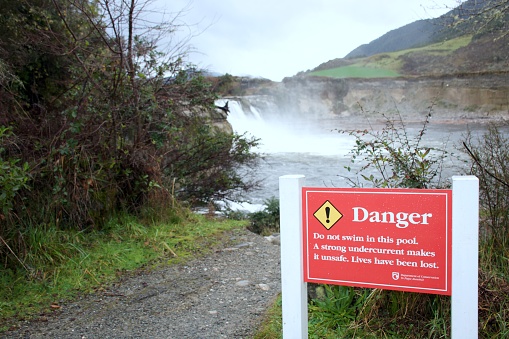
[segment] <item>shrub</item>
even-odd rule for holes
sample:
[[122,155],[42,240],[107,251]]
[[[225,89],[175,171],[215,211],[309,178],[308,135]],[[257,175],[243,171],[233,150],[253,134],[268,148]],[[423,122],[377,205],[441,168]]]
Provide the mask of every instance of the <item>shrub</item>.
[[[402,118],[392,119],[384,115],[386,125],[380,130],[362,130],[348,131],[340,130],[341,133],[346,133],[355,137],[355,145],[351,153],[351,163],[359,163],[362,167],[355,174],[355,179],[348,179],[353,186],[363,186],[359,177],[371,186],[383,188],[425,188],[438,187],[444,185],[441,175],[443,162],[450,155],[446,150],[423,146],[423,137],[426,133],[431,116],[430,112],[426,117],[422,126],[415,136],[410,135]],[[345,166],[348,172],[353,169],[349,166]]]
[[[0,18],[0,25],[4,28],[0,33],[0,126],[4,126],[0,138],[1,213],[0,235],[8,247],[21,257],[25,255],[23,234],[24,228],[53,226],[78,230],[101,229],[109,219],[119,212],[139,213],[152,204],[173,206],[175,199],[192,204],[227,197],[234,199],[256,185],[254,181],[239,173],[239,169],[253,169],[258,156],[250,151],[258,140],[225,132],[215,127],[227,121],[216,121],[214,101],[218,96],[201,74],[181,60],[186,50],[184,45],[168,46],[167,50],[158,50],[161,39],[176,31],[174,19],[152,26],[142,19],[148,1],[134,2],[114,1],[23,1],[7,0]],[[5,251],[0,246],[0,261],[7,267],[18,264],[3,257]]]
[[479,181],[480,219],[480,236],[479,295],[479,318],[484,338],[505,338],[509,333],[507,326],[509,322],[509,315],[507,311],[509,304],[509,278],[507,274],[509,266],[507,249],[509,245],[509,139],[504,133],[507,125],[490,124],[484,134],[474,138],[471,132],[468,133],[463,144],[471,159],[471,165],[470,174],[477,176]]
[[20,190],[29,188],[27,183],[30,179],[29,172],[29,167],[27,161],[20,166],[19,165],[20,159],[4,158],[5,145],[7,144],[10,137],[12,137],[12,129],[4,126],[0,126],[0,186],[2,190],[0,193],[0,204],[1,208],[0,213],[0,221],[12,217],[10,214],[14,206],[16,196]]
[[280,227],[280,216],[279,199],[273,197],[265,200],[265,207],[263,210],[252,213],[249,216],[250,223],[249,230],[255,233],[264,235],[268,235],[272,233],[279,233]]
[[481,236],[486,240],[492,240],[497,248],[503,248],[509,246],[509,138],[502,133],[501,129],[492,123],[488,128],[486,133],[475,139],[470,132],[465,139],[464,146],[470,156],[472,161],[470,173],[478,177],[479,181],[480,195],[480,206],[483,218],[481,223],[482,229]]

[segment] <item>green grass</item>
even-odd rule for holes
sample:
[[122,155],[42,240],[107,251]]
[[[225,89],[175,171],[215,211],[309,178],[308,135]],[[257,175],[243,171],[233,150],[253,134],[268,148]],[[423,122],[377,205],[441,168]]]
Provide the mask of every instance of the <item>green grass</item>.
[[141,267],[149,269],[157,266],[182,262],[207,253],[221,242],[226,231],[247,226],[245,221],[223,220],[214,220],[201,216],[187,213],[182,217],[177,218],[171,222],[149,223],[127,216],[109,222],[104,231],[80,232],[58,229],[54,227],[36,228],[26,231],[28,254],[24,263],[25,269],[12,270],[0,268],[0,332],[9,328],[16,319],[26,319],[41,313],[50,312],[60,301],[71,299],[79,294],[91,292],[118,279],[120,275],[134,271]]
[[265,314],[265,318],[261,325],[261,326],[252,339],[277,339],[282,338],[282,299],[280,293],[279,295]]
[[364,58],[356,59],[353,64],[346,66],[324,70],[316,71],[309,73],[310,76],[318,76],[338,78],[388,78],[401,76],[401,68],[402,64],[401,57],[405,55],[418,54],[424,54],[436,56],[442,56],[449,55],[460,48],[468,45],[472,39],[471,35],[465,36],[434,44],[418,48],[409,49],[395,52],[379,54]]
[[[322,285],[325,297],[310,301],[308,305],[308,338],[332,339],[349,338],[391,338],[395,339],[426,338],[450,338],[450,297],[444,296],[384,290]],[[505,263],[496,263],[492,268],[493,258],[487,258],[486,253],[490,249],[491,243],[481,243],[480,250],[479,300],[479,338],[501,339],[509,337],[509,277],[507,273],[507,258],[503,257]],[[270,308],[258,332],[253,338],[257,339],[282,339],[282,306],[280,296]]]
[[387,53],[390,57],[394,59],[406,54],[419,52],[434,55],[449,55],[460,48],[468,45],[472,40],[473,35],[467,35],[442,42],[429,45],[418,48],[409,49],[395,52]]
[[377,78],[396,77],[400,75],[399,73],[393,70],[380,68],[368,67],[363,66],[359,65],[350,65],[337,68],[326,70],[318,71],[310,73],[310,75],[315,76],[323,76],[337,78]]

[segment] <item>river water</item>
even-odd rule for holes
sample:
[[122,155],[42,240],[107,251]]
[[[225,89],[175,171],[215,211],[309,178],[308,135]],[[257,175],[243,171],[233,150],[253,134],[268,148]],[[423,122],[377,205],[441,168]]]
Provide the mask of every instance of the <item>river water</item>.
[[[347,134],[339,133],[337,129],[366,129],[367,122],[353,122],[343,118],[319,121],[297,121],[291,117],[284,117],[271,118],[264,115],[252,108],[247,113],[236,101],[229,101],[230,113],[227,119],[237,133],[255,137],[260,139],[260,146],[254,150],[262,155],[262,160],[254,172],[256,178],[262,180],[260,189],[249,194],[250,203],[233,207],[253,211],[261,208],[265,200],[279,196],[278,183],[280,176],[291,174],[301,174],[306,176],[305,185],[316,187],[351,187],[348,178],[355,180],[354,170],[362,165],[353,163],[350,153],[355,144],[355,138]],[[450,157],[444,162],[442,175],[445,180],[453,175],[464,175],[468,169],[463,160],[467,160],[467,155],[457,149],[464,138],[469,127],[474,134],[481,132],[486,127],[474,126],[467,126],[463,124],[447,124],[431,122],[427,127],[426,133],[423,139],[423,145],[447,150],[456,154],[460,158]],[[407,125],[406,130],[409,135],[416,135],[423,126],[421,124]],[[353,169],[350,173],[344,168],[349,165]]]

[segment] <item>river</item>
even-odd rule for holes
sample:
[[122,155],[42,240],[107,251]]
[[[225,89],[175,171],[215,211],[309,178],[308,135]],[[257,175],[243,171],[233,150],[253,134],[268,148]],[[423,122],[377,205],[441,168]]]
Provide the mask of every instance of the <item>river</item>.
[[[339,133],[337,129],[362,129],[369,128],[369,122],[353,122],[345,118],[341,118],[318,121],[297,121],[290,116],[278,116],[270,118],[253,108],[246,112],[240,104],[235,101],[229,101],[230,113],[227,117],[235,132],[260,139],[260,146],[254,150],[262,156],[259,166],[254,171],[256,178],[262,180],[260,189],[249,194],[250,203],[240,205],[233,208],[253,211],[261,208],[265,200],[279,195],[278,186],[279,177],[288,174],[301,174],[306,176],[305,185],[316,187],[351,187],[348,178],[355,180],[354,171],[359,168],[360,164],[352,163],[351,151],[355,145],[355,138],[347,134]],[[484,126],[468,126],[464,124],[438,123],[431,121],[427,127],[423,140],[423,145],[440,149],[445,149],[457,155],[444,160],[442,173],[443,181],[452,176],[465,174],[469,166],[463,162],[468,157],[459,149],[469,127],[475,135],[484,130]],[[423,123],[415,123],[406,125],[406,130],[409,136],[415,136],[421,129]],[[353,168],[351,172],[344,168],[349,166]],[[381,127],[375,125],[374,129]]]

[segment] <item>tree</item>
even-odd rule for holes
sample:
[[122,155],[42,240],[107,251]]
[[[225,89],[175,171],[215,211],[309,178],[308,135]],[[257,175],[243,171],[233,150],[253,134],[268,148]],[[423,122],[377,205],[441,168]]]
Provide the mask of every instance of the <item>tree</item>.
[[[9,210],[0,212],[0,218],[8,226],[0,228],[0,236],[7,241],[14,252],[22,252],[23,242],[20,230],[27,225],[55,224],[60,227],[87,228],[100,228],[106,220],[119,210],[137,212],[151,204],[183,199],[194,203],[222,197],[237,197],[239,191],[252,189],[256,183],[239,176],[239,169],[252,168],[257,157],[249,151],[258,141],[222,131],[212,126],[216,94],[202,75],[182,60],[188,51],[185,42],[175,43],[166,49],[161,49],[162,38],[178,29],[177,12],[173,19],[162,24],[150,23],[146,14],[150,1],[118,0],[6,0],[0,18],[0,24],[5,28],[0,35],[0,127],[4,126],[0,147],[1,165],[9,171],[16,170],[17,185],[11,184]],[[0,249],[0,257],[9,254]]]

